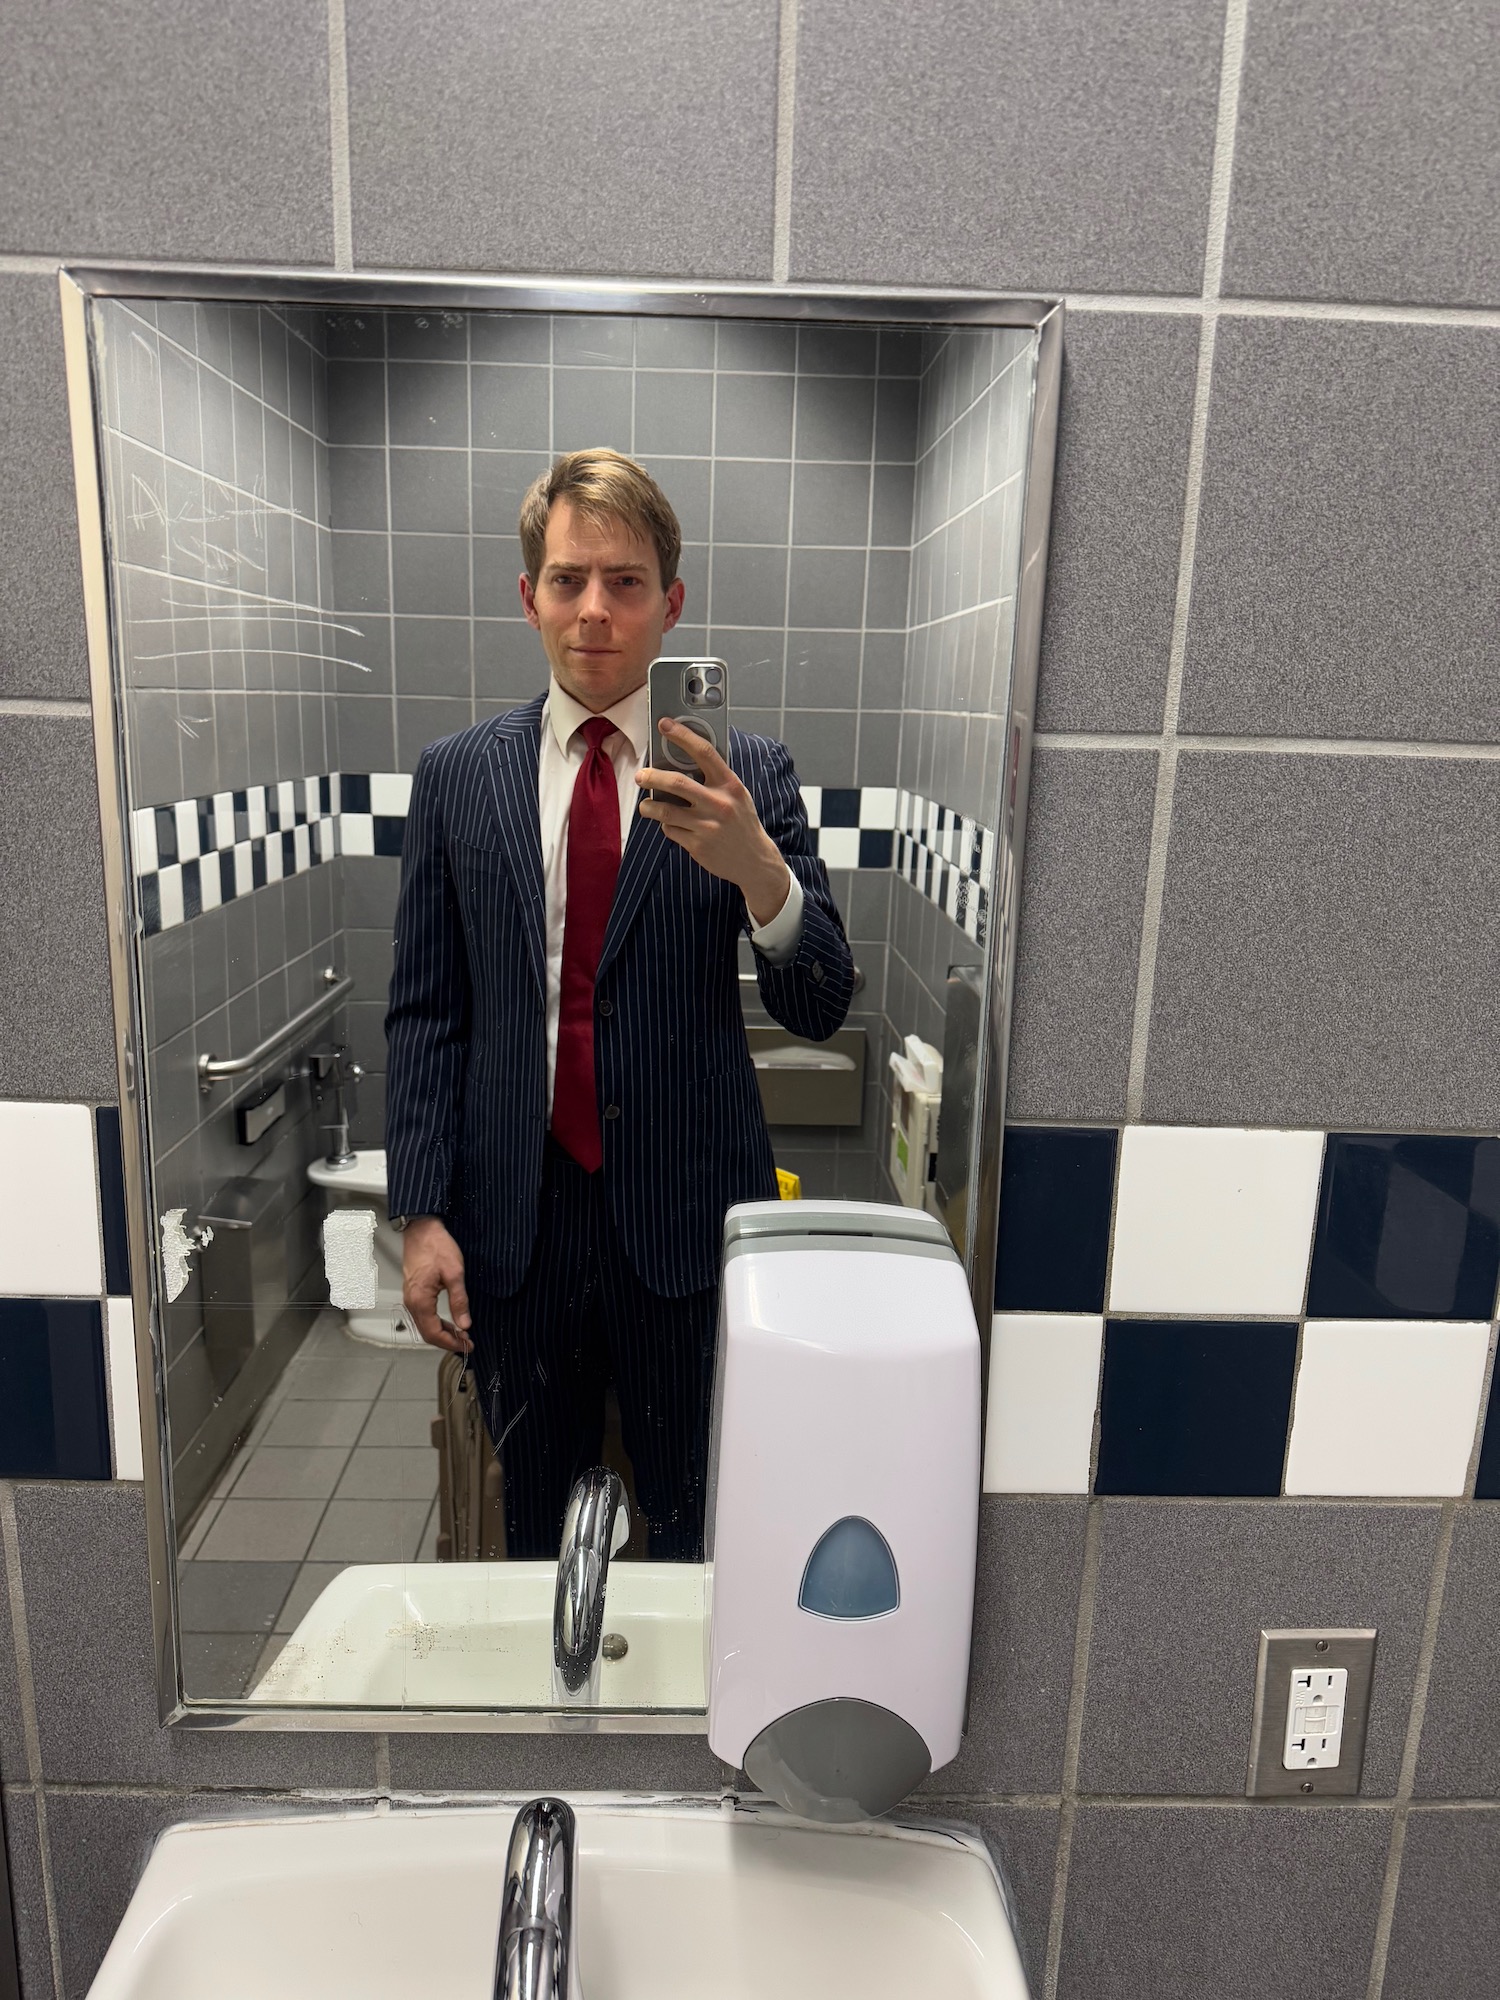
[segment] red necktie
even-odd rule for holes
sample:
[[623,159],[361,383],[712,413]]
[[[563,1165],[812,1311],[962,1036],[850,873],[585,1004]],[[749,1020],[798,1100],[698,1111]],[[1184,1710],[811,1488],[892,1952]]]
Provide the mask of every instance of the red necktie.
[[607,718],[595,716],[581,727],[588,746],[572,792],[567,839],[565,925],[561,972],[558,1036],[551,1129],[556,1140],[588,1172],[599,1170],[603,1155],[594,1066],[594,985],[620,864],[621,853],[619,792],[615,769],[601,746],[616,728]]

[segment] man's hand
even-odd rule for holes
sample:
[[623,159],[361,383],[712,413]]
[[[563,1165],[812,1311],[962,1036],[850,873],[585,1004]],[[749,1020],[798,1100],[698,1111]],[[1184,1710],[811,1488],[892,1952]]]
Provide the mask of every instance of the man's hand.
[[750,792],[709,742],[683,725],[663,719],[661,732],[692,757],[703,775],[702,783],[686,775],[644,766],[636,773],[636,785],[659,794],[655,800],[643,799],[638,808],[642,816],[658,819],[667,838],[688,851],[710,874],[733,883],[742,891],[753,923],[758,928],[770,923],[782,910],[790,889],[790,872],[778,848],[762,827]]
[[[463,1354],[471,1353],[474,1345],[468,1334],[471,1321],[464,1279],[464,1261],[461,1249],[437,1217],[424,1217],[413,1220],[403,1234],[403,1300],[422,1339],[433,1346]],[[438,1294],[446,1288],[454,1321],[442,1320],[437,1311]]]

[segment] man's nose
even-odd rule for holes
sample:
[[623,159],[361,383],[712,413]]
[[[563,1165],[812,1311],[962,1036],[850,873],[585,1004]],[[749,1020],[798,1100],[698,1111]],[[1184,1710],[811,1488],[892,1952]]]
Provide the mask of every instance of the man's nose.
[[602,580],[593,579],[586,587],[579,609],[579,617],[585,620],[607,620],[611,614],[607,594]]

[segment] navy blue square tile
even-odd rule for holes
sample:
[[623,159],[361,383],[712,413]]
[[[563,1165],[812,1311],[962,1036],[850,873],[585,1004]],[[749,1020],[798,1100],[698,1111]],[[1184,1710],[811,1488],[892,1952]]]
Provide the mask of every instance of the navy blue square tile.
[[234,792],[232,796],[234,829],[234,838],[236,842],[241,842],[249,838],[248,793],[245,789]]
[[212,798],[196,800],[196,807],[200,854],[205,855],[213,853],[217,846],[216,822]]
[[123,1159],[119,1112],[116,1106],[102,1106],[95,1110],[96,1142],[107,1294],[113,1297],[126,1296],[130,1290],[130,1258],[124,1192]]
[[178,858],[178,847],[176,821],[173,808],[169,806],[159,806],[154,809],[158,866],[166,866],[176,862]]
[[343,773],[340,780],[341,810],[345,812],[366,813],[370,812],[370,782],[368,774]]
[[202,914],[202,903],[200,869],[200,862],[196,859],[183,863],[181,872],[184,920],[195,918]]
[[268,880],[265,853],[266,842],[264,838],[258,837],[251,843],[252,888],[260,888],[265,886]]
[[822,797],[820,824],[824,828],[838,827],[857,828],[859,821],[859,790],[852,788],[832,788],[824,787]]
[[1097,1313],[1103,1311],[1118,1134],[1115,1130],[1010,1127],[1004,1137],[995,1302],[996,1310]]
[[291,878],[297,871],[295,835],[292,827],[288,827],[281,832],[282,858],[282,873],[284,878]]
[[1500,1499],[1500,1370],[1492,1382],[1487,1416],[1475,1483],[1475,1497],[1479,1499]]
[[404,817],[376,815],[373,821],[373,837],[374,851],[377,856],[393,856],[398,858],[402,855],[406,822]]
[[319,813],[321,817],[327,817],[331,811],[331,777],[327,775],[321,775],[318,780]]
[[111,1472],[101,1314],[98,1301],[5,1299],[0,1300],[0,1477],[29,1478],[108,1479]]
[[1308,1295],[1309,1316],[1479,1320],[1492,1317],[1500,1271],[1500,1138],[1330,1133],[1326,1145]]
[[236,875],[233,848],[227,848],[220,851],[218,859],[220,882],[220,901],[227,904],[236,898]]
[[860,831],[859,864],[860,868],[881,868],[890,867],[894,837],[893,831],[867,828]]
[[1102,1494],[1240,1496],[1274,1496],[1280,1493],[1291,1406],[1297,1333],[1296,1324],[1111,1320],[1106,1324],[1096,1491]]
[[142,931],[147,936],[158,934],[161,929],[161,915],[159,877],[154,871],[139,878],[139,900]]

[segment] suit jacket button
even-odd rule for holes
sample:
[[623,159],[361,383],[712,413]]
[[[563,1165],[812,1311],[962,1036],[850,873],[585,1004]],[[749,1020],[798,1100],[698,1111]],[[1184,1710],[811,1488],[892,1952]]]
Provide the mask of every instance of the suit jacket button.
[[617,1119],[620,1115],[620,1106],[616,1103],[610,1103],[604,1109],[604,1117],[608,1120],[612,1120]]
[[601,1016],[606,1018],[612,1015],[614,1009],[612,1001],[606,998],[601,998],[598,1002],[598,1011]]
[[824,970],[820,962],[814,961],[810,968],[810,975],[814,983],[819,984],[823,983],[825,977]]

